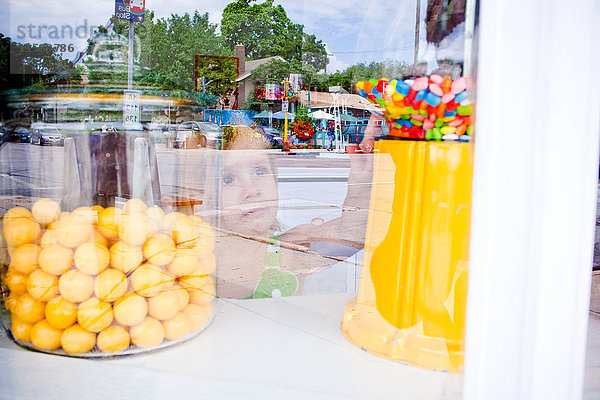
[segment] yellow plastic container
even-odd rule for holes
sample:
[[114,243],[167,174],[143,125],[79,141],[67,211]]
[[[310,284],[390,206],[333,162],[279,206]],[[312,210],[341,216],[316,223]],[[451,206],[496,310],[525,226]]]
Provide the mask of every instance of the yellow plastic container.
[[379,152],[375,158],[374,177],[362,275],[358,298],[347,304],[342,326],[343,332],[350,341],[369,352],[391,360],[429,369],[461,372],[463,367],[464,331],[467,287],[473,158],[472,144],[383,140],[376,143]]

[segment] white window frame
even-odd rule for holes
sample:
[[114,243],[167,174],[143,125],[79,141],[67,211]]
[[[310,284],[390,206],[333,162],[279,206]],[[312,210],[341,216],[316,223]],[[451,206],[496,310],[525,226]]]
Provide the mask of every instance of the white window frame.
[[467,400],[578,399],[582,397],[596,208],[600,120],[600,2],[596,0],[563,1],[559,0],[481,0],[480,5],[473,202],[470,271],[467,315],[465,372],[463,398]]

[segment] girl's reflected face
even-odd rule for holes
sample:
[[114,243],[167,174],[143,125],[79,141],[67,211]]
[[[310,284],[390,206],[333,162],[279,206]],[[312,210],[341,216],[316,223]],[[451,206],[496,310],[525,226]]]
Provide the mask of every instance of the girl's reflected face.
[[221,210],[223,228],[241,233],[260,234],[269,234],[276,225],[276,219],[278,208],[277,178],[267,154],[257,151],[228,151],[223,159]]

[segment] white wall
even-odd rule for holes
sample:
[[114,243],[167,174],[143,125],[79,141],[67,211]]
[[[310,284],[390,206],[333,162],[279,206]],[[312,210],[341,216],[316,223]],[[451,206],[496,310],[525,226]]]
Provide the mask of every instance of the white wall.
[[470,274],[467,324],[464,399],[506,400],[527,399],[579,399],[582,391],[597,190],[600,74],[599,50],[600,2],[593,0],[566,1],[560,0],[481,0],[479,40],[476,139]]

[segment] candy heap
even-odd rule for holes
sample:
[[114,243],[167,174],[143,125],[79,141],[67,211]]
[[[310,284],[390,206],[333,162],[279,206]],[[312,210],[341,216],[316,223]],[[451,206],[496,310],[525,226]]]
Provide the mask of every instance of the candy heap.
[[158,207],[148,207],[139,199],[129,200],[123,208],[81,207],[71,212],[61,212],[58,203],[50,199],[38,199],[30,211],[23,207],[12,208],[3,216],[3,232],[10,260],[9,268],[1,279],[11,292],[3,305],[11,312],[11,333],[16,340],[44,351],[63,350],[71,354],[96,352],[117,353],[137,348],[153,348],[168,340],[180,339],[204,326],[213,312],[211,304],[216,292],[215,282],[211,275],[215,270],[214,230],[199,217],[175,212],[166,214]]
[[421,140],[470,141],[472,133],[472,107],[468,98],[466,78],[462,77],[453,81],[449,76],[432,75],[417,78],[413,81],[391,80],[386,79],[362,81],[355,84],[359,95],[384,108],[384,115],[390,124],[390,135],[403,138]]

